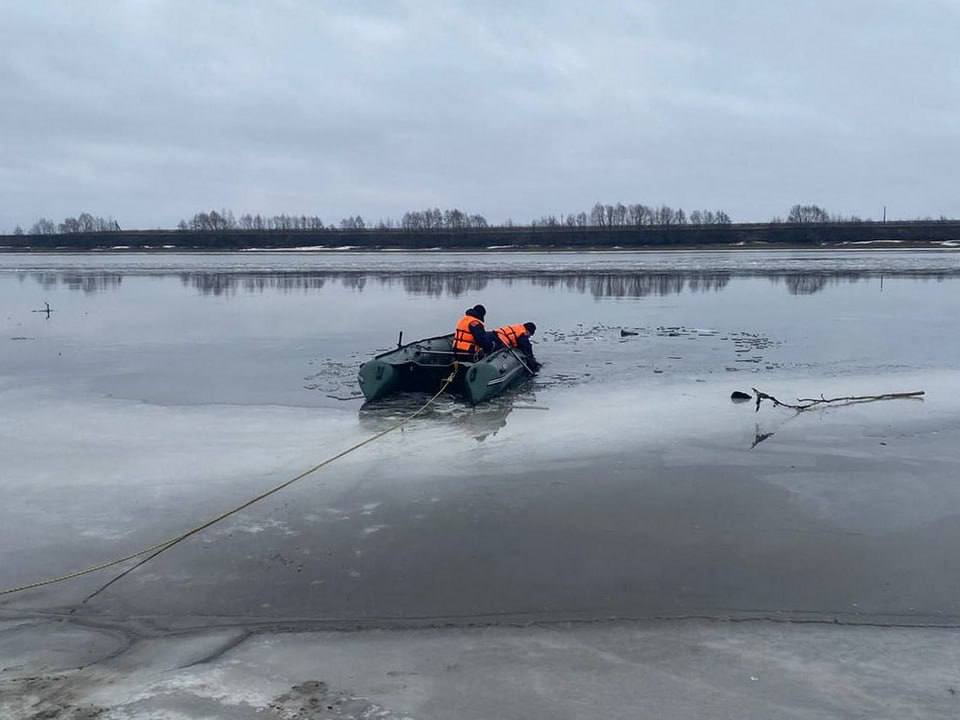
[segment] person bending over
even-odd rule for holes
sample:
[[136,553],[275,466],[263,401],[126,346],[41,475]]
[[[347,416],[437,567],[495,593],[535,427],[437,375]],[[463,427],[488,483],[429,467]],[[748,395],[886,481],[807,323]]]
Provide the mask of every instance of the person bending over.
[[506,326],[496,329],[495,332],[499,345],[509,348],[516,348],[522,352],[530,369],[536,372],[541,366],[534,356],[530,338],[536,333],[536,326],[532,321],[521,324]]

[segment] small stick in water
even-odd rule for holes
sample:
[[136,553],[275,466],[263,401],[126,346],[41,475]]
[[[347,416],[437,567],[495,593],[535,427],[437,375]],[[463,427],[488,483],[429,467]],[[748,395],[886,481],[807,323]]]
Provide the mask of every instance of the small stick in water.
[[31,312],[40,313],[45,313],[48,320],[50,317],[50,315],[53,311],[48,302],[45,302],[45,309],[40,309],[34,310]]

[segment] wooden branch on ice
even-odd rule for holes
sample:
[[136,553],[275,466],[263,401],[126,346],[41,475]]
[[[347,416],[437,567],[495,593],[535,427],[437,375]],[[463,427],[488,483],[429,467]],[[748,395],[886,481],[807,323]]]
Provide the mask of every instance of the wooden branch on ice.
[[877,395],[836,397],[837,398],[827,398],[822,395],[818,398],[798,398],[797,404],[783,402],[771,395],[752,387],[755,397],[755,411],[759,411],[762,400],[770,400],[774,406],[782,406],[800,412],[824,405],[838,403],[846,405],[896,399],[914,399],[922,397],[926,392],[920,391],[898,393],[889,393]]

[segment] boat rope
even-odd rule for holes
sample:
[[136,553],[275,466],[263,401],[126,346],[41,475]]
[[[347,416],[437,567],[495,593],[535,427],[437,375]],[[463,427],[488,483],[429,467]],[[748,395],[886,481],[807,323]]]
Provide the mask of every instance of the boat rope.
[[190,529],[151,546],[119,558],[107,561],[73,572],[32,582],[27,584],[0,590],[0,597],[61,582],[87,575],[139,558],[143,559],[113,579],[86,598],[85,602],[101,592],[118,580],[182,541],[243,510],[373,442],[401,428],[427,410],[447,389],[455,379],[459,365],[455,360],[450,374],[444,381],[439,390],[414,412],[404,417],[396,423],[385,429],[322,461],[297,475],[222,513]]

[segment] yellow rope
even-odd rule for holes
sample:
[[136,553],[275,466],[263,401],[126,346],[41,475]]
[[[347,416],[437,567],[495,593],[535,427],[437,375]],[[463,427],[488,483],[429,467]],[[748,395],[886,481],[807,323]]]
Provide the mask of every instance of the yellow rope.
[[0,596],[12,594],[61,582],[93,573],[147,555],[142,561],[115,578],[87,598],[89,599],[141,565],[185,539],[270,496],[345,456],[386,435],[402,427],[425,411],[448,388],[455,378],[458,366],[455,361],[450,376],[445,379],[441,388],[421,407],[392,426],[311,467],[298,475],[215,517],[180,534],[134,553],[67,574],[38,581],[7,589],[0,590]]

